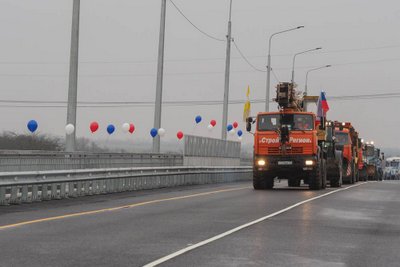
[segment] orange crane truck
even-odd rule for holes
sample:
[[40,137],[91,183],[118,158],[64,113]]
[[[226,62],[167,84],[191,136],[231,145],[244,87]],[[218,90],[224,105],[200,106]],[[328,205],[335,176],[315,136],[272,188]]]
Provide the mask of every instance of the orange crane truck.
[[[252,124],[256,124],[254,135],[253,181],[253,186],[255,190],[264,189],[272,189],[274,186],[274,181],[277,176],[280,179],[288,179],[288,186],[300,186],[302,180],[313,190],[317,190],[325,188],[326,184],[326,161],[324,155],[322,142],[318,142],[318,132],[316,125],[316,115],[311,112],[305,112],[303,109],[303,100],[299,93],[298,94],[291,83],[284,82],[277,85],[277,92],[275,101],[278,103],[278,112],[262,112],[258,114],[256,118],[249,117],[247,120],[247,131],[251,132]],[[324,121],[321,125],[325,125]]]
[[359,170],[360,162],[363,159],[359,157],[362,147],[361,142],[358,136],[358,133],[350,122],[341,122],[335,121],[336,149],[342,151],[343,159],[343,181],[348,183],[353,184],[359,180]]

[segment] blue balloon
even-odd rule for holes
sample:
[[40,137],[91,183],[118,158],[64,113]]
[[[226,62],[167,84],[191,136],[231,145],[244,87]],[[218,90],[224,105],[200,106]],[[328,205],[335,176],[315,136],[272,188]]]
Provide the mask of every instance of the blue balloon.
[[107,126],[107,131],[109,135],[110,133],[110,135],[114,133],[115,129],[115,126],[111,124]]
[[195,120],[196,124],[200,123],[202,121],[202,117],[199,115],[195,117]]
[[237,133],[237,134],[240,138],[243,134],[242,130],[239,130]]
[[150,131],[150,135],[154,138],[157,136],[158,132],[159,131],[155,128],[152,128]]
[[231,131],[233,128],[233,127],[230,123],[227,127],[227,131]]
[[27,127],[30,132],[33,133],[37,130],[38,126],[38,124],[35,120],[31,120],[27,123]]

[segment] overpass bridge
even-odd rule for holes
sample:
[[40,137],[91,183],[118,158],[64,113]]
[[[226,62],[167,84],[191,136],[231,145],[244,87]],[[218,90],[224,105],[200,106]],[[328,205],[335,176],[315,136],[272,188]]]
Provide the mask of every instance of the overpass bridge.
[[[291,188],[277,181],[275,190],[265,191],[254,191],[251,184],[252,170],[247,161],[240,160],[240,151],[223,154],[224,149],[218,148],[213,153],[203,154],[211,149],[187,150],[182,155],[142,154],[33,153],[9,152],[0,153],[0,204],[0,266],[246,266],[393,266],[399,262],[400,202],[400,185],[397,181],[368,182],[320,191],[310,191],[307,186]],[[187,145],[194,146],[204,146],[213,140],[197,140]]]

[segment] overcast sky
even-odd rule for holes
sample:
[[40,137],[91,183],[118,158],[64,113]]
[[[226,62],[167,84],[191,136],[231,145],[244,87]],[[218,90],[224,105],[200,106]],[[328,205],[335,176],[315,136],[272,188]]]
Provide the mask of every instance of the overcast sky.
[[[326,91],[330,108],[328,118],[334,120],[351,121],[365,140],[373,140],[381,147],[400,147],[399,139],[400,119],[398,110],[400,98],[370,99],[359,99],[344,101],[330,101],[329,96],[362,95],[384,93],[399,93],[400,73],[400,2],[395,0],[368,1],[364,0],[303,0],[233,0],[233,38],[250,62],[259,69],[265,69],[268,38],[272,33],[303,24],[304,29],[276,36],[272,46],[272,65],[279,81],[290,81],[292,57],[294,53],[321,46],[321,52],[299,55],[296,60],[295,80],[303,91],[306,70],[331,63],[333,67],[313,72],[309,75],[309,94],[318,94],[321,89]],[[80,55],[78,101],[155,101],[156,68],[161,0],[81,0]],[[67,101],[72,0],[0,0],[0,100],[18,100]],[[211,39],[201,34],[178,13],[171,3],[167,1],[167,13],[163,101],[198,100],[223,101],[225,53],[226,43]],[[133,122],[137,130],[131,140],[150,139],[149,131],[153,124],[154,106],[132,106],[125,107],[83,107],[78,109],[77,135],[99,140],[107,136],[104,127],[111,122],[119,128],[111,139],[126,139],[120,129],[122,122]],[[167,132],[166,139],[174,139],[177,131],[220,138],[222,114],[222,105],[208,106],[163,106],[162,126]],[[4,103],[0,104],[0,131],[13,131],[26,134],[26,122],[31,119],[37,119],[41,133],[63,135],[66,118],[66,108],[10,107],[16,103]],[[224,39],[227,29],[229,0],[173,0],[194,24],[212,36]],[[232,47],[230,100],[244,100],[247,84],[251,89],[251,99],[265,99],[266,74],[252,69]],[[229,121],[239,121],[242,128],[243,104],[229,106]],[[88,125],[95,119],[103,128],[94,136],[90,134]],[[205,128],[211,119],[216,119],[218,124],[211,134]],[[252,104],[252,114],[263,111],[264,103]],[[205,122],[194,128],[195,115],[201,115]],[[246,134],[242,142],[253,143],[252,136]],[[271,89],[278,82],[273,77]]]

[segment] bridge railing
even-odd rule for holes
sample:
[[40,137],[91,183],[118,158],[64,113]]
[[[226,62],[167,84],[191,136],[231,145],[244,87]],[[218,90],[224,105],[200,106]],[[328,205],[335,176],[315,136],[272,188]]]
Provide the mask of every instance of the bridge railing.
[[177,154],[128,153],[100,153],[78,152],[73,153],[44,151],[23,151],[0,151],[0,172],[27,171],[60,170],[80,169],[101,168],[114,168],[137,167],[164,166],[183,166],[183,155]]
[[181,166],[179,167],[158,167],[136,168],[120,168],[61,170],[25,172],[6,172],[0,173],[0,205],[17,204],[45,200],[68,198],[72,198],[81,196],[150,189],[188,185],[192,185],[250,180],[252,175],[252,167],[185,167]]

